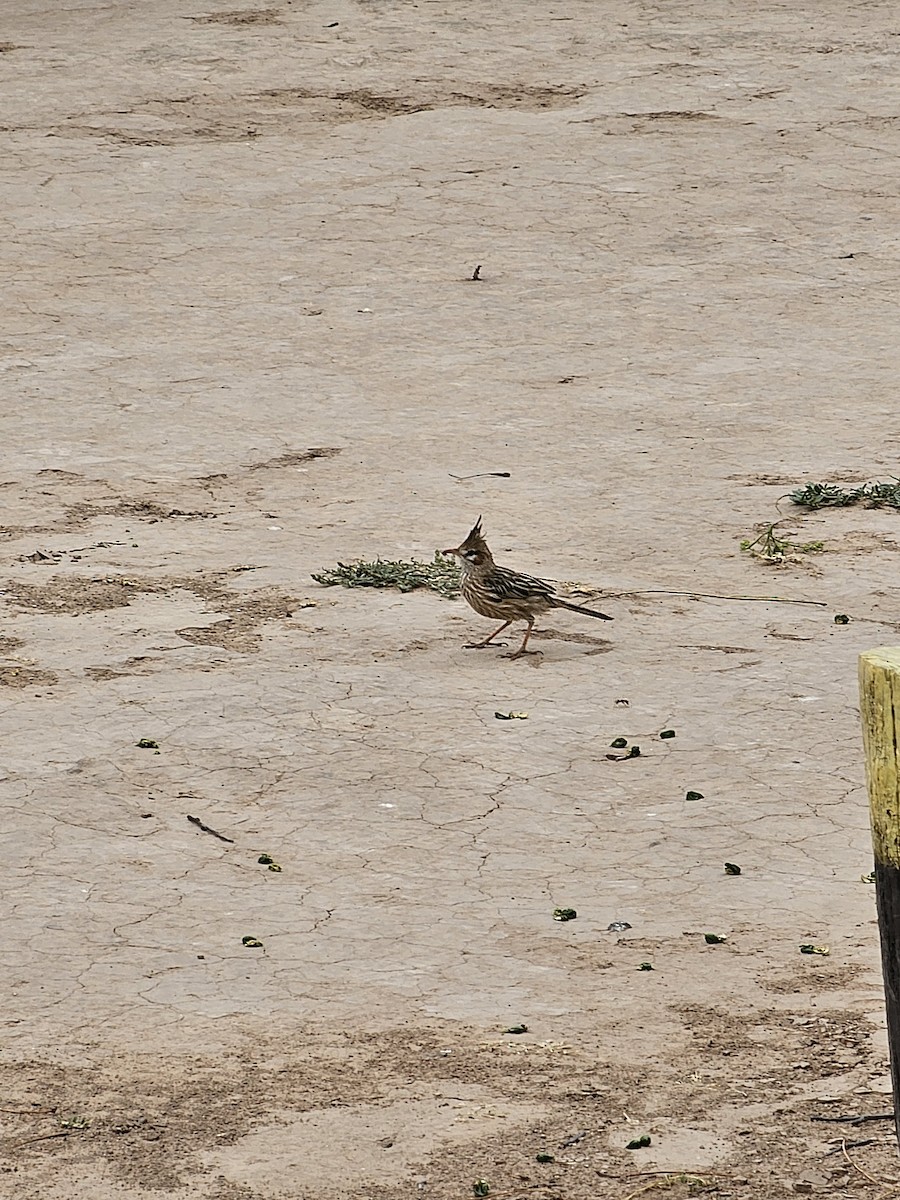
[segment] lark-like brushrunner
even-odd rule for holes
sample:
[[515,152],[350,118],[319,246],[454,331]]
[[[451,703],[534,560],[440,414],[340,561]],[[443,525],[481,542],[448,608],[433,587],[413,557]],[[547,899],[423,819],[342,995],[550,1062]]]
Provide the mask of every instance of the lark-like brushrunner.
[[465,648],[484,648],[514,621],[521,620],[528,623],[522,644],[516,652],[508,656],[513,659],[535,652],[526,649],[537,616],[551,609],[560,608],[605,620],[613,620],[608,615],[559,598],[551,584],[538,578],[497,565],[484,538],[480,517],[464,541],[457,547],[444,550],[444,554],[456,556],[461,566],[461,595],[479,615],[504,622],[483,642],[471,644]]

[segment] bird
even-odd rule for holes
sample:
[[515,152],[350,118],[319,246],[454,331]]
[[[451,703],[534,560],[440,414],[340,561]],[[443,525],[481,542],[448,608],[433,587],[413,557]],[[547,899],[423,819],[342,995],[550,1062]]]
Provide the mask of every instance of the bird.
[[538,578],[496,565],[483,533],[481,515],[463,542],[459,546],[442,551],[443,555],[456,556],[461,566],[461,596],[480,615],[497,620],[502,619],[504,623],[482,642],[467,644],[466,649],[480,649],[487,646],[514,621],[524,620],[527,626],[522,644],[516,652],[505,656],[512,659],[540,652],[527,650],[527,646],[537,616],[551,609],[562,608],[604,620],[613,620],[607,614],[572,603],[559,597],[551,584]]

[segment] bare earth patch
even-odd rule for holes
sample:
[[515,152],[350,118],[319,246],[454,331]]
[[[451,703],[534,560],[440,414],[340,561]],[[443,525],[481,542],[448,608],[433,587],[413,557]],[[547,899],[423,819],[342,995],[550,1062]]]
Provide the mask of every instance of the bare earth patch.
[[[0,1191],[1,1200],[453,1200],[469,1196],[554,1198],[880,1196],[899,1178],[890,1104],[856,690],[858,652],[897,639],[897,510],[792,506],[795,488],[893,481],[897,472],[897,220],[896,11],[890,6],[592,5],[300,3],[189,11],[173,0],[74,7],[37,2],[4,14],[2,117],[5,315],[0,347],[0,802],[3,906]],[[491,629],[452,592],[323,586],[311,577],[336,564],[428,564],[481,515],[497,561],[568,585],[616,617],[609,627],[565,611],[535,630],[535,657],[520,663],[464,646]],[[769,529],[789,550],[761,557],[741,548]]]

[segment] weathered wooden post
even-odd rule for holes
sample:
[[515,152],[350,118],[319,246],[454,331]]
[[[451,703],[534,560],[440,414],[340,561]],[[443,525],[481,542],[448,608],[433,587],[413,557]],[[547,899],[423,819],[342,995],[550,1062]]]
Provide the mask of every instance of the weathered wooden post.
[[880,936],[896,1134],[900,1143],[900,647],[883,647],[861,654],[859,666],[861,712],[874,858],[877,913]]

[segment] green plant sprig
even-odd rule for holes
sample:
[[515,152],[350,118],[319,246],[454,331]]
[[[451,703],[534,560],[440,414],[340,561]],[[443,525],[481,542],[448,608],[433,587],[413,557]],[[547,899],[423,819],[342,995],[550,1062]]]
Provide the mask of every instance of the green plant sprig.
[[414,560],[390,560],[358,561],[350,564],[338,563],[335,568],[324,569],[310,576],[323,586],[332,586],[382,588],[395,588],[404,593],[419,589],[428,589],[447,599],[454,599],[459,596],[460,574],[457,565],[435,551],[433,562]]

